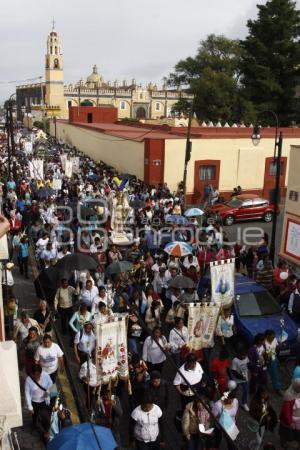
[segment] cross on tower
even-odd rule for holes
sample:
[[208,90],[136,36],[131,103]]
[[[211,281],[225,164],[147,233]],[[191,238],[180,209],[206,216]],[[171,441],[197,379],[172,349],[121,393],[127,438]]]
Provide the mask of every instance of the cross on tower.
[[56,30],[55,29],[55,21],[53,17],[52,24],[52,31]]

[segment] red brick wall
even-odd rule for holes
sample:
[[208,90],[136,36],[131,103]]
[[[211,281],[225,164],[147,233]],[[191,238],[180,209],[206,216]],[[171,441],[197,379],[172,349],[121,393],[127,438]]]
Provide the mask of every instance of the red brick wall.
[[88,114],[92,114],[92,119],[93,119],[92,123],[113,123],[117,122],[118,118],[118,112],[117,108],[108,106],[108,107],[101,107],[80,106],[79,109],[76,105],[69,108],[69,123],[88,123]]

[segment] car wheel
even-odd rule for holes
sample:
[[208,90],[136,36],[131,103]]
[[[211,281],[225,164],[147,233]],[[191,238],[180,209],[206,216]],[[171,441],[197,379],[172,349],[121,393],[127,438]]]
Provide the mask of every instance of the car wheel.
[[225,225],[230,226],[234,223],[234,217],[231,215],[227,215],[229,216],[225,217],[224,221]]
[[263,219],[264,221],[268,223],[271,222],[272,222],[273,218],[273,214],[272,212],[268,212],[264,214]]

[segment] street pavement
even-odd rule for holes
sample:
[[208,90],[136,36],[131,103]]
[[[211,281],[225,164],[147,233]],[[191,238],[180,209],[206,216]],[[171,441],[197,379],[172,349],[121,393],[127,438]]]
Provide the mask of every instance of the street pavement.
[[[164,368],[163,377],[170,382],[171,398],[169,409],[167,413],[166,436],[167,450],[178,450],[182,448],[183,444],[182,438],[175,428],[174,419],[174,413],[180,409],[180,402],[177,393],[172,385],[174,374],[174,368],[167,362]],[[69,375],[71,379],[72,390],[79,409],[79,414],[82,420],[86,420],[88,416],[84,404],[84,395],[82,387],[78,380],[78,364],[75,362],[72,349],[70,345],[70,337],[61,337],[59,343],[63,348],[67,360]],[[20,309],[25,309],[31,314],[37,309],[38,302],[32,280],[26,280],[19,275],[17,267],[13,273],[15,281],[15,292],[18,299]],[[13,430],[17,432],[21,450],[38,449],[45,449],[38,435],[31,427],[31,418],[25,408],[23,408],[23,418],[24,422],[23,427]],[[250,441],[254,439],[253,435],[248,429],[247,425],[249,414],[241,410],[238,422],[238,427],[241,431],[236,443],[237,449],[242,450],[251,449]],[[129,418],[128,395],[126,388],[122,387],[118,393],[123,404],[124,413],[121,423],[121,433],[123,450],[129,449],[129,439],[128,432]],[[236,224],[231,227],[226,229],[230,238],[234,240],[238,234],[243,232],[247,227],[260,227],[270,235],[272,225],[261,222],[253,223],[253,222],[248,223]],[[264,442],[271,442],[275,445],[277,450],[281,449],[277,430],[272,434],[267,432],[265,437]],[[278,413],[280,409],[282,398],[271,391],[271,404]],[[280,376],[285,389],[290,381],[286,370],[282,367],[280,371]],[[21,391],[23,392],[25,375],[22,370],[20,373],[21,385]],[[278,237],[277,241],[279,244],[280,238],[281,222],[279,219],[278,230]],[[222,443],[220,449],[226,449],[226,444]],[[212,354],[212,356],[218,351],[217,345]],[[22,401],[24,406],[24,400],[22,394]]]

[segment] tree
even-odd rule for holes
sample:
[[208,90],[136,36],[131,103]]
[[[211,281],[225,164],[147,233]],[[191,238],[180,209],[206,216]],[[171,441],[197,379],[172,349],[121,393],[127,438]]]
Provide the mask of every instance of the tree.
[[[300,14],[296,7],[296,3],[290,0],[270,0],[264,5],[258,5],[258,17],[255,21],[249,20],[247,24],[249,33],[245,40],[240,42],[243,50],[241,59],[242,83],[244,85],[246,98],[254,103],[258,111],[273,110],[279,117],[280,125],[289,125],[293,120],[297,120],[299,112],[299,100],[296,96],[296,89],[299,83],[300,67],[300,46],[299,42],[300,22]],[[272,118],[268,118],[266,122],[271,123]]]
[[[240,70],[241,50],[239,41],[229,39],[223,36],[217,36],[211,33],[205,41],[201,41],[196,56],[185,59],[178,62],[175,67],[175,72],[169,75],[168,84],[172,86],[182,86],[195,95],[194,109],[199,120],[209,120],[216,121],[221,120],[229,122],[251,121],[254,117],[254,113],[252,105],[240,95],[241,88],[239,80],[240,76]],[[181,110],[183,105],[182,101],[178,108],[175,104],[174,110]]]

